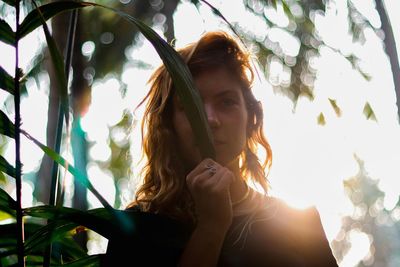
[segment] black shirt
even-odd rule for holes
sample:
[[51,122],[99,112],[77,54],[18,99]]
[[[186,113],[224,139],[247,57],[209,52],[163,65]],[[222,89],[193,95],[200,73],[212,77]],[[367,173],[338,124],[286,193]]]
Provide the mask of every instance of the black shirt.
[[[269,197],[267,207],[249,215],[235,216],[226,237],[219,258],[218,267],[337,267],[337,264],[325,235],[318,212],[314,207],[304,210],[293,209],[277,199]],[[142,212],[136,208],[125,212],[130,214],[135,226],[132,233],[110,238],[107,251],[101,261],[103,266],[162,266],[169,267],[176,266],[187,242],[191,234],[190,228],[181,223],[164,216]]]

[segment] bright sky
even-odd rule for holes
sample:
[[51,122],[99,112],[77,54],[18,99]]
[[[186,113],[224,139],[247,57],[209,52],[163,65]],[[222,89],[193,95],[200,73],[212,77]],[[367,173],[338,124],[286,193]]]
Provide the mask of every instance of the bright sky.
[[[326,16],[316,16],[318,31],[329,45],[344,52],[348,50],[356,51],[363,60],[363,66],[373,77],[369,83],[352,69],[351,65],[333,50],[326,48],[320,49],[321,56],[313,62],[319,73],[315,85],[315,98],[312,102],[304,98],[300,99],[293,114],[293,103],[285,96],[275,94],[267,81],[260,81],[255,86],[256,95],[263,102],[265,113],[265,129],[274,152],[274,161],[270,176],[271,194],[282,198],[291,205],[301,208],[317,205],[329,240],[334,240],[340,229],[342,216],[353,214],[353,207],[344,193],[343,181],[357,174],[358,166],[353,154],[365,161],[365,166],[370,176],[378,180],[380,189],[385,192],[384,207],[392,210],[400,194],[399,182],[400,168],[397,164],[400,160],[400,129],[398,124],[394,90],[389,63],[375,34],[371,32],[366,32],[366,43],[362,46],[352,45],[345,27],[337,27],[345,22],[345,0],[338,1],[327,10]],[[82,122],[90,140],[96,142],[90,153],[91,157],[98,160],[107,160],[110,154],[107,141],[108,128],[119,121],[125,108],[132,110],[145,93],[146,82],[152,70],[139,70],[127,64],[121,80],[129,86],[125,98],[119,94],[120,86],[118,79],[111,76],[94,83],[90,110]],[[187,1],[182,1],[174,17],[177,47],[195,40],[206,30],[226,28],[223,22],[214,16],[208,7],[204,5],[200,8],[200,13]],[[29,98],[24,98],[21,107],[24,128],[41,141],[45,142],[45,132],[47,105],[46,93],[39,89],[33,81],[28,81]],[[208,1],[219,9],[231,23],[240,22],[241,27],[252,30],[256,35],[264,35],[267,29],[263,22],[246,12],[241,0],[221,1]],[[369,239],[364,233],[354,231],[351,235],[352,248],[341,263],[341,267],[352,267],[369,254]],[[92,164],[88,169],[89,177],[103,178],[93,182],[100,192],[112,203],[115,196],[111,175]],[[21,45],[21,66],[27,66],[33,53],[39,46],[42,32],[26,36]],[[32,171],[37,167],[42,154],[34,145],[23,140],[23,147],[30,153],[22,153],[25,171]],[[154,49],[145,41],[143,46],[130,50],[130,57],[144,59],[153,66],[158,66],[160,60]],[[279,30],[268,31],[269,37],[281,40],[286,52],[296,54],[298,47],[297,41]],[[371,0],[352,0],[375,27],[380,23]],[[393,13],[400,8],[400,0],[385,0],[397,41],[400,39],[400,18]],[[13,74],[13,49],[0,44],[3,67]],[[373,106],[378,122],[366,120],[362,110],[367,101]],[[132,154],[140,150],[140,140],[136,127],[132,135]],[[329,98],[336,100],[342,111],[342,117],[336,116],[329,102]],[[269,11],[269,16],[284,26],[285,20],[279,12]],[[285,79],[281,66],[278,64],[270,71],[280,79]],[[321,111],[325,115],[326,125],[317,125],[317,118]],[[131,191],[135,183],[127,178],[124,184]],[[47,88],[48,80],[44,75],[39,88]],[[11,145],[5,157],[9,159],[13,157],[13,146]],[[88,196],[93,207],[100,206],[93,196]],[[124,191],[125,201],[130,201],[131,195]],[[112,109],[104,110],[111,103],[115,103]],[[0,96],[3,100],[6,95],[0,91]],[[32,186],[25,185],[28,193]],[[7,109],[12,113],[12,106],[1,110]],[[400,40],[397,44],[400,52]],[[90,42],[86,47],[90,51]]]

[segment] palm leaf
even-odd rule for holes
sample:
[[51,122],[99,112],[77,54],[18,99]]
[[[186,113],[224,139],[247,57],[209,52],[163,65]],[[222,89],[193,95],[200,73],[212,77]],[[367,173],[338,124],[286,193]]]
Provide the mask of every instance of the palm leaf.
[[14,45],[15,41],[15,34],[12,30],[8,23],[3,20],[4,19],[0,19],[0,41],[1,41],[7,44]]
[[83,266],[88,267],[95,267],[99,266],[100,262],[100,258],[101,254],[96,254],[98,255],[92,255],[84,257],[80,259],[63,264],[59,265],[50,265],[53,267],[79,267]]
[[164,40],[153,30],[145,24],[131,16],[125,13],[115,9],[99,5],[96,5],[112,10],[138,27],[142,34],[149,40],[156,50],[171,76],[174,85],[185,111],[187,117],[190,123],[197,141],[200,152],[203,157],[215,158],[215,150],[212,143],[212,136],[207,121],[201,98],[194,84],[192,76],[186,64],[176,50]]
[[30,135],[25,131],[21,129],[21,133],[25,135],[26,137],[32,141],[40,148],[52,159],[59,164],[68,170],[71,174],[77,178],[77,180],[90,190],[98,199],[106,209],[112,211],[113,209],[111,206],[92,185],[85,174],[81,173],[78,169],[75,168],[66,161],[63,157],[47,146],[46,146],[36,139]]
[[15,211],[17,207],[17,202],[6,192],[1,188],[0,189],[0,210],[1,210],[8,213],[13,216],[15,216],[16,212]]
[[91,6],[101,7],[113,11],[136,26],[141,32],[152,44],[163,61],[171,77],[192,128],[201,153],[203,157],[215,158],[215,150],[212,143],[212,136],[207,121],[201,98],[194,84],[192,76],[187,66],[175,49],[171,46],[147,25],[133,17],[123,12],[107,6],[86,2],[77,2],[61,1],[40,6],[29,14],[21,24],[20,37],[40,26],[40,21],[37,14],[41,11],[44,19],[48,19],[63,11]]
[[11,6],[15,7],[16,3],[15,0],[1,0]]
[[0,155],[0,171],[5,173],[15,178],[16,174],[16,170],[15,169],[12,165],[8,163],[6,159]]
[[75,9],[84,7],[89,5],[83,2],[65,1],[57,1],[59,2],[54,2],[40,6],[29,13],[25,18],[21,24],[19,30],[19,38],[22,38],[37,28],[42,25],[42,20],[41,15],[46,22],[49,19],[62,12]]
[[2,89],[10,93],[10,94],[14,94],[14,80],[0,65],[0,89]]
[[0,134],[2,134],[8,136],[12,138],[15,138],[15,127],[14,125],[5,113],[0,110]]
[[[50,52],[51,58],[54,68],[57,79],[60,98],[61,103],[67,126],[69,123],[69,107],[68,92],[67,81],[64,69],[64,63],[63,58],[60,53],[55,42],[50,33],[46,23],[46,20],[41,11],[38,7],[34,10],[38,10],[36,14],[38,20],[42,23],[48,48]],[[32,2],[35,3],[35,1]]]

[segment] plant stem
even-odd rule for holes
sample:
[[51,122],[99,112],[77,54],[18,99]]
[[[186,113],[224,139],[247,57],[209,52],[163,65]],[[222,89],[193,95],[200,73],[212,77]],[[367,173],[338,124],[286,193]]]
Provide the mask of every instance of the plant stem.
[[[66,55],[65,66],[65,72],[67,83],[69,79],[69,71],[71,66],[73,50],[77,20],[77,10],[73,10],[71,13],[67,43]],[[57,192],[59,183],[58,174],[58,164],[53,161],[51,186],[49,200],[49,205],[56,206],[54,205],[61,204],[63,203],[57,203]],[[63,122],[64,114],[62,106],[59,100],[58,107],[58,116],[54,151],[59,154],[60,154],[61,141],[62,137]],[[44,258],[43,267],[47,267],[50,266],[50,262],[52,247],[51,243],[47,248],[45,252]],[[62,199],[59,200],[62,202]]]
[[20,150],[20,127],[21,123],[20,110],[20,76],[21,74],[19,68],[19,33],[20,1],[18,0],[15,1],[16,23],[15,53],[15,61],[14,92],[15,119],[15,151],[16,185],[16,190],[17,208],[16,212],[17,228],[17,244],[18,266],[25,266],[24,247],[24,228],[22,208],[22,182],[21,173]]

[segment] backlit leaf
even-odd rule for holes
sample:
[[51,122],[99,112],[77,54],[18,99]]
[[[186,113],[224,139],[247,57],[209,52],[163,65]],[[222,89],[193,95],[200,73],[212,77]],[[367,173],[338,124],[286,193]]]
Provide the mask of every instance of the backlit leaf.
[[318,117],[317,120],[318,124],[321,125],[325,125],[326,123],[325,118],[322,112],[321,112]]
[[337,116],[340,117],[341,115],[341,110],[339,106],[337,105],[336,100],[328,98],[330,103],[334,110]]
[[364,107],[363,112],[366,117],[368,120],[372,120],[377,121],[377,119],[373,110],[371,106],[367,101]]

